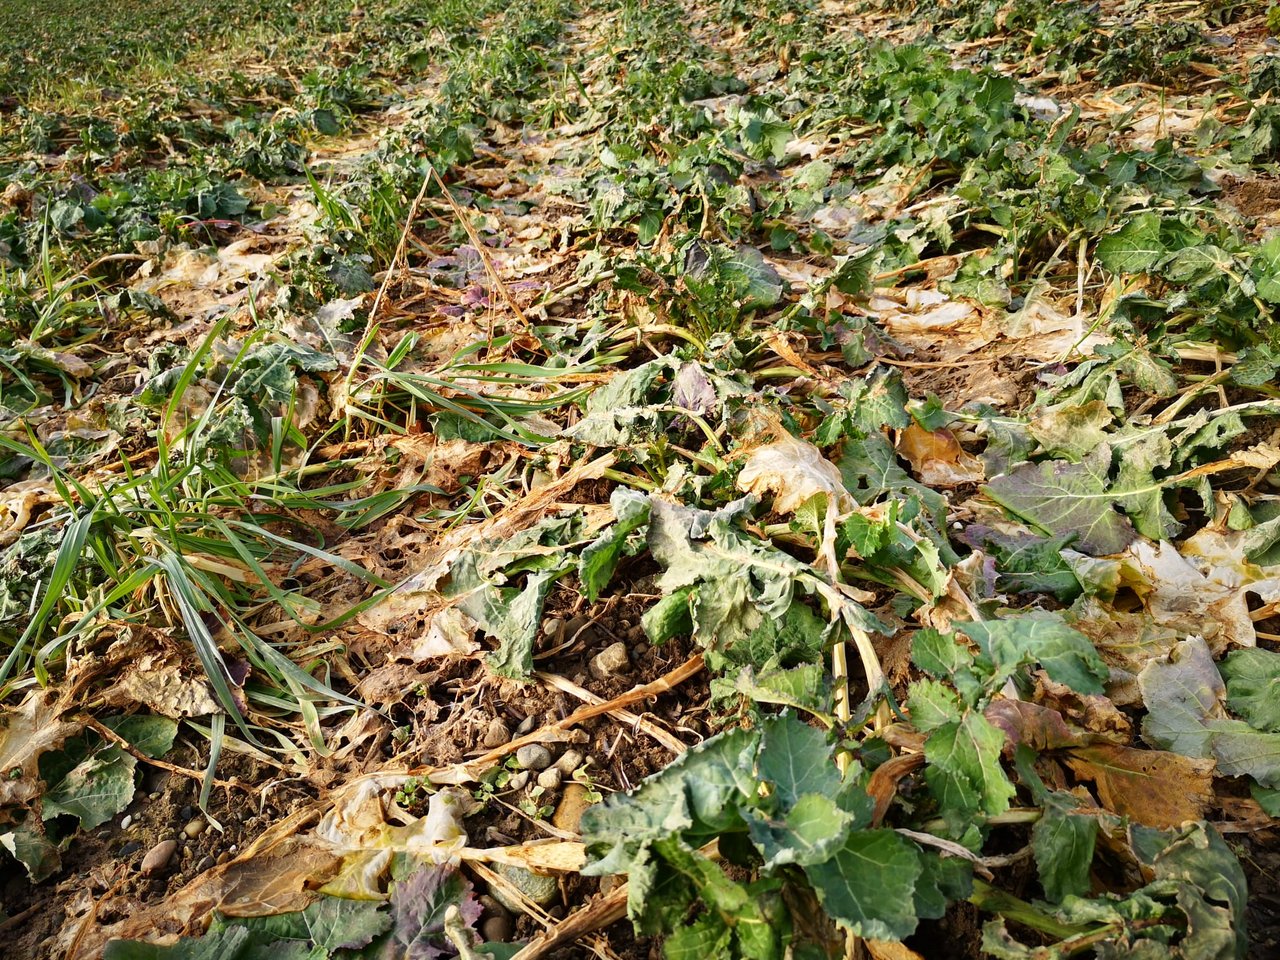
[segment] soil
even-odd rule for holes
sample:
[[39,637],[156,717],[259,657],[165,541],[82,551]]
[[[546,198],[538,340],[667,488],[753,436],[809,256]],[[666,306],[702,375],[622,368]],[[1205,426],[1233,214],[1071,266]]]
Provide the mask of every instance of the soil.
[[[19,870],[4,879],[0,892],[15,935],[0,942],[0,960],[64,960],[52,944],[65,925],[109,924],[123,918],[114,904],[152,905],[182,889],[202,873],[229,859],[271,824],[317,800],[317,785],[233,754],[219,765],[218,778],[254,786],[249,790],[215,788],[207,811],[223,830],[206,826],[194,839],[185,835],[184,826],[205,820],[198,809],[199,781],[162,770],[142,769],[138,796],[122,816],[77,837],[65,854],[57,877],[33,888]],[[520,684],[495,678],[474,660],[452,660],[428,675],[400,702],[379,704],[391,714],[374,750],[356,765],[377,768],[408,759],[413,766],[439,766],[459,762],[485,749],[480,740],[493,720],[501,720],[510,731],[557,722],[584,704],[579,699],[537,683]],[[654,680],[683,663],[696,652],[687,637],[659,647],[647,644],[639,619],[647,601],[643,582],[622,584],[615,594],[586,609],[577,593],[564,586],[548,597],[547,619],[561,622],[561,629],[541,640],[544,653],[534,655],[537,669],[563,676],[605,700]],[[671,763],[670,749],[608,716],[586,720],[576,730],[573,748],[583,754],[593,785],[604,794],[628,789]],[[474,844],[515,844],[548,836],[547,823],[520,810],[529,790],[502,792],[465,822]],[[632,710],[691,745],[715,732],[695,705],[708,702],[708,680],[704,674]],[[607,930],[610,949],[622,960],[647,960],[655,946],[651,939],[635,939],[626,920]],[[599,651],[621,639],[632,651],[631,667],[603,680],[591,674],[590,661]],[[548,908],[553,917],[592,898],[600,889],[600,880],[574,876],[562,888],[562,899]],[[155,845],[172,838],[179,846],[166,868],[149,878],[141,873],[142,861]],[[208,760],[196,744],[174,750],[167,762],[199,771]],[[403,756],[389,732],[398,724],[414,730],[412,753]],[[527,940],[543,928],[529,916],[516,919],[515,938]],[[314,774],[317,781],[331,780],[354,771],[329,765]],[[556,805],[559,791],[537,798],[536,805]],[[472,877],[478,894],[486,891],[482,879]],[[574,947],[553,956],[578,956]],[[569,745],[548,744],[555,754]]]

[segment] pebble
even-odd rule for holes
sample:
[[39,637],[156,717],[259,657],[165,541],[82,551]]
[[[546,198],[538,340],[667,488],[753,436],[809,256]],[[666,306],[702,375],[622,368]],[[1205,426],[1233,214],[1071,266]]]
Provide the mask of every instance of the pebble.
[[136,841],[129,841],[120,848],[118,855],[121,857],[129,857],[141,850],[141,843]]
[[202,834],[206,828],[206,823],[202,820],[197,819],[189,822],[183,829],[183,833],[187,838],[194,839]]
[[529,781],[531,773],[527,770],[522,770],[512,775],[508,782],[508,788],[517,791],[523,789]]
[[[495,864],[493,869],[534,903],[545,907],[551,904],[559,894],[559,883],[554,877],[542,876],[520,867],[507,864]],[[501,887],[495,884],[491,887],[490,892],[503,906],[514,913],[524,913],[519,902],[508,896]]]
[[202,858],[196,866],[196,870],[199,872],[203,872],[213,867],[216,861],[212,856],[208,855]]
[[492,916],[485,920],[481,926],[481,935],[484,942],[491,943],[505,944],[509,943],[514,932],[514,924],[512,918],[504,912],[503,914]]
[[224,851],[217,856],[216,861],[217,864],[224,864],[230,861],[233,856],[229,851]]
[[587,788],[578,782],[570,782],[565,786],[562,799],[553,816],[552,823],[556,828],[573,833],[579,832],[581,818],[583,814],[592,804],[587,798],[588,794]]
[[190,805],[183,805],[180,809],[178,815],[178,819],[183,820],[189,820],[195,815],[195,809]]
[[150,849],[144,858],[141,867],[142,876],[150,876],[159,873],[167,867],[177,849],[177,841],[170,839],[158,843]]
[[566,639],[571,640],[577,637],[580,632],[583,632],[585,638],[585,628],[591,625],[590,618],[579,616],[570,620],[567,625],[565,632]]
[[121,830],[127,830],[132,823],[133,820],[132,815],[127,814],[121,819],[120,826]]
[[529,744],[518,749],[516,755],[517,761],[522,768],[528,770],[543,770],[550,766],[553,758],[549,750],[540,744]]
[[544,770],[538,775],[537,782],[538,786],[547,791],[553,791],[559,788],[563,776],[562,771],[553,766]]
[[627,672],[630,668],[630,661],[626,645],[621,642],[617,642],[607,647],[590,660],[589,668],[592,675],[598,679],[606,679]]
[[524,735],[532,731],[537,721],[535,714],[530,714],[524,718],[516,728],[515,733],[518,736]]
[[564,776],[570,776],[583,762],[583,757],[581,753],[576,750],[569,749],[555,762],[554,767]]
[[482,746],[488,749],[494,749],[510,741],[510,732],[505,723],[499,719],[495,718],[489,722],[482,739]]
[[553,640],[559,637],[564,625],[562,620],[556,618],[552,618],[545,621],[542,626],[542,633],[545,638]]

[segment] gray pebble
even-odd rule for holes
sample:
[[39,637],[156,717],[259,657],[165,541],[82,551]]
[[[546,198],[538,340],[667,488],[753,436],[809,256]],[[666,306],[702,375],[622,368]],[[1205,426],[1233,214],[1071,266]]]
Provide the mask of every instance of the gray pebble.
[[581,753],[573,749],[569,749],[557,760],[554,766],[559,772],[565,776],[571,775],[582,763],[584,758]]
[[532,731],[537,721],[535,714],[530,714],[524,718],[516,728],[515,733],[518,737],[524,735]]
[[196,866],[196,870],[199,872],[203,872],[215,866],[215,859],[209,855],[205,855]]
[[507,784],[508,788],[512,790],[521,790],[526,786],[530,778],[530,772],[527,770],[522,770],[512,775]]
[[129,841],[120,848],[118,855],[123,858],[129,857],[138,852],[141,848],[141,843],[134,841]]
[[630,671],[630,661],[626,645],[621,642],[617,642],[607,647],[590,660],[589,668],[592,675],[598,679],[606,679]]
[[555,791],[560,785],[563,774],[558,768],[553,766],[544,770],[538,775],[537,784],[547,791]]
[[512,918],[504,912],[504,914],[492,916],[482,922],[481,935],[484,942],[505,944],[509,943],[514,932],[514,924]]
[[[505,864],[495,864],[493,870],[518,889],[529,899],[540,906],[547,907],[556,899],[559,893],[559,885],[555,878],[535,874],[523,868]],[[523,913],[524,909],[519,902],[505,893],[503,888],[495,885],[491,889],[491,894],[508,909],[515,913]]]
[[518,749],[516,755],[517,761],[522,768],[528,770],[543,770],[552,764],[552,755],[547,748],[539,744],[529,744]]
[[141,867],[141,871],[144,876],[151,876],[164,870],[168,865],[178,847],[177,843],[173,838],[158,843],[150,849],[144,858]]

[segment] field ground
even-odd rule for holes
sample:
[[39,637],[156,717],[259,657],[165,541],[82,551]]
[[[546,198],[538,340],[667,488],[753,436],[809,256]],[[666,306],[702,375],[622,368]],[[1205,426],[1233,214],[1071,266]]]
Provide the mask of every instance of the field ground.
[[1280,9],[1261,2],[693,0],[398,0],[97,5],[0,3],[0,861],[0,956],[28,958],[859,958],[1272,957],[1280,946],[1280,494],[1280,168]]

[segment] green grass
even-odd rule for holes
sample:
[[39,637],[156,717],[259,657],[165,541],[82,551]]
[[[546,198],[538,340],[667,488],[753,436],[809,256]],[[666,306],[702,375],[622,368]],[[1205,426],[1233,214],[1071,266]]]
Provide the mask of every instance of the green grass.
[[89,0],[39,0],[34,6],[21,0],[1,0],[0,5],[0,96],[18,96],[47,85],[74,82],[90,84],[121,75],[145,61],[171,63],[194,51],[209,49],[246,32],[264,29],[275,34],[328,31],[340,27],[351,8],[350,0],[324,0],[299,4],[279,0],[200,0],[179,4],[161,0],[130,0],[124,3],[96,3]]

